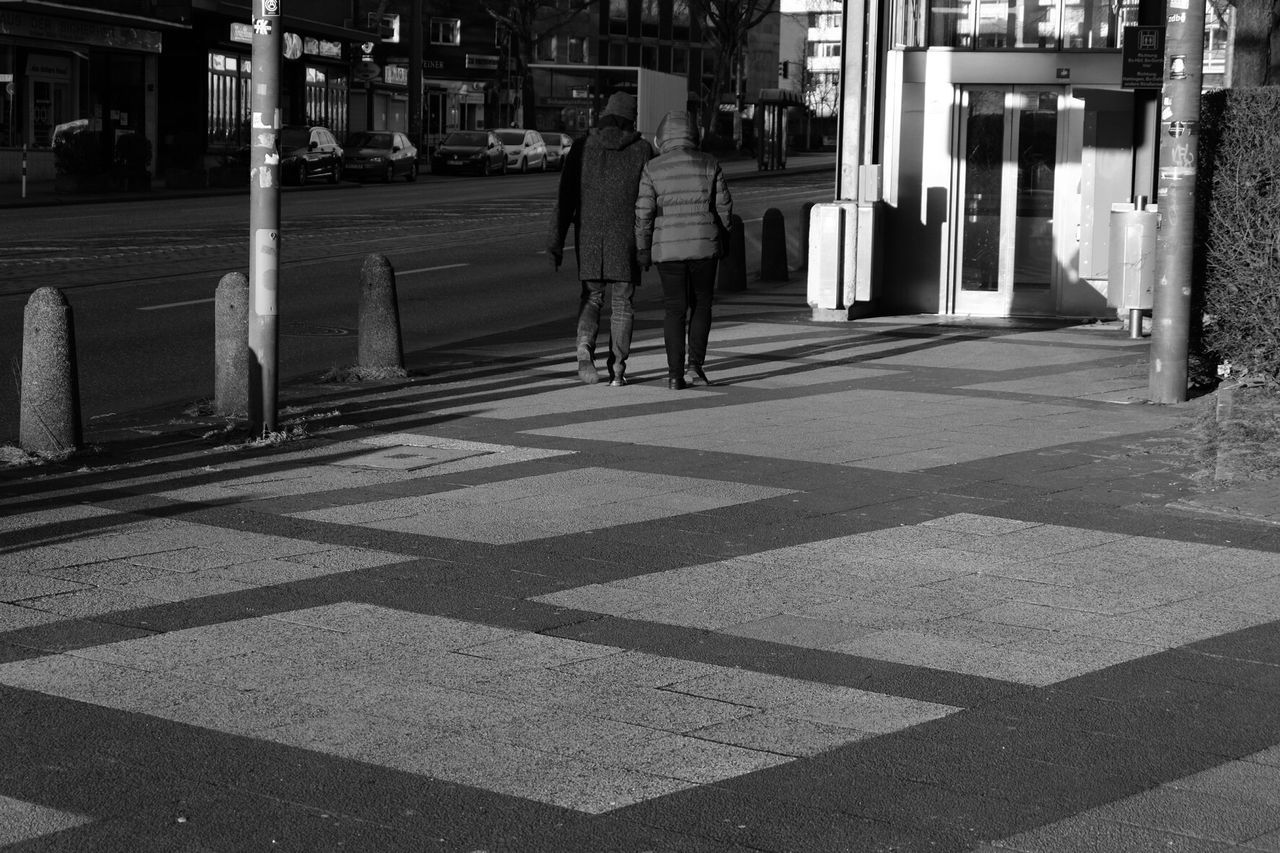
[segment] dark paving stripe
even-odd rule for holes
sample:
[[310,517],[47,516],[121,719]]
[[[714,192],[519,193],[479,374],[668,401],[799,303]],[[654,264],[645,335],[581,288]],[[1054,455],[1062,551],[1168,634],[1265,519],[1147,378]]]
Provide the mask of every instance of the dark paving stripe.
[[[993,679],[776,643],[691,628],[582,613],[580,621],[571,621],[542,633],[559,637],[638,650],[662,656],[692,660],[730,668],[744,668],[775,675],[837,685],[959,707],[969,707],[996,702],[1030,689],[1023,685]],[[571,618],[572,611],[560,611],[560,619]]]

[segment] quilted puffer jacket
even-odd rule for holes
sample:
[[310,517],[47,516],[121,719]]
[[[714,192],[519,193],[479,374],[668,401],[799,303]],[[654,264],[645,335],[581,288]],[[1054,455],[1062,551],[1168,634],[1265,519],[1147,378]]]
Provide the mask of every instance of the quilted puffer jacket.
[[635,209],[635,230],[638,255],[642,263],[651,258],[652,262],[692,260],[716,257],[719,240],[716,219],[727,229],[732,211],[732,199],[723,174],[716,159],[709,154],[697,151],[694,131],[688,112],[677,110],[668,113],[660,123],[655,136],[655,144],[660,154],[647,163],[642,174]]

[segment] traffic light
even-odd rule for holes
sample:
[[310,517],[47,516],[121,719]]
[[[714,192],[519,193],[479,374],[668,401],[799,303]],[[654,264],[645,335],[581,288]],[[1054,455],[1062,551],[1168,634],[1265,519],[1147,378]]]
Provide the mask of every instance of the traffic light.
[[789,61],[782,61],[780,64],[780,75],[782,79],[788,79],[789,75]]

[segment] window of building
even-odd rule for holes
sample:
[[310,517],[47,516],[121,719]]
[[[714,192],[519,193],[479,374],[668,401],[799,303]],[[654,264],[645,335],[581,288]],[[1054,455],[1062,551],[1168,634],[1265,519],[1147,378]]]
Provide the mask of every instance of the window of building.
[[687,75],[689,69],[688,50],[682,47],[673,47],[671,54],[671,74]]
[[837,42],[819,42],[817,43],[811,43],[812,49],[812,55],[816,57],[839,57],[841,54],[841,44]]
[[347,81],[345,76],[331,73],[325,69],[307,65],[305,73],[305,90],[307,117],[307,123],[322,125],[339,135],[345,135],[347,124]]
[[249,58],[211,51],[208,55],[208,77],[207,140],[209,150],[230,152],[249,144],[250,85],[251,65]]
[[656,38],[659,36],[660,12],[658,0],[640,0],[641,12],[641,34],[646,37]]
[[569,37],[567,41],[567,61],[573,63],[584,63],[588,62],[588,44],[587,39],[580,37]]
[[608,33],[616,35],[628,35],[629,7],[628,0],[605,0],[608,12]]
[[430,22],[430,44],[445,45],[460,45],[460,19],[452,18],[441,18],[431,17]]
[[18,128],[19,120],[16,105],[16,86],[14,81],[18,79],[14,70],[16,49],[0,43],[0,81],[5,84],[0,86],[0,147],[13,147],[21,144],[22,136]]
[[644,44],[641,49],[641,67],[653,70],[658,70],[658,53],[656,45]]
[[546,36],[538,40],[537,47],[537,60],[545,62],[554,62],[556,59],[556,53],[557,41],[556,36]]
[[678,41],[688,41],[691,36],[690,30],[691,18],[688,0],[672,0],[672,39]]
[[895,3],[892,24],[895,44],[904,47],[932,46],[977,49],[1112,49],[1118,47],[1122,28],[1135,20],[1139,0],[929,0],[926,7],[924,0],[899,0]]
[[619,41],[611,41],[608,46],[608,64],[615,66],[621,66],[626,65],[626,43]]

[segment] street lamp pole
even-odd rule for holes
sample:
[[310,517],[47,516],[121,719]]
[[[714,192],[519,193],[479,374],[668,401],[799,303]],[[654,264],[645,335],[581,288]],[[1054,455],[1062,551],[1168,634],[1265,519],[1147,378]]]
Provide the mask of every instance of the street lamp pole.
[[279,160],[281,49],[282,40],[281,9],[283,0],[254,0],[255,10],[251,54],[250,237],[250,301],[248,343],[250,357],[249,412],[250,427],[261,436],[277,430],[278,303],[280,196]]
[[1153,296],[1153,317],[1148,396],[1155,403],[1183,403],[1187,398],[1187,368],[1190,327],[1200,101],[1202,84],[1205,7],[1203,0],[1170,0],[1167,11],[1166,56],[1161,112],[1157,200],[1161,220],[1157,233],[1157,280]]

